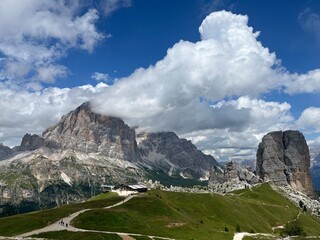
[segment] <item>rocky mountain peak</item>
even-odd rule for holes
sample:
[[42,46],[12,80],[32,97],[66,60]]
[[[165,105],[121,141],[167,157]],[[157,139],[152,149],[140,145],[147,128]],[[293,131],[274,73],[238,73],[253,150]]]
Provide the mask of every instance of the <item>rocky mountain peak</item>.
[[139,156],[135,139],[135,131],[127,125],[120,118],[98,114],[93,111],[88,101],[61,118],[59,122],[43,132],[43,137],[45,141],[45,145],[51,148],[62,149],[69,149],[86,153],[100,153],[108,157],[122,159],[136,162]]
[[211,155],[207,155],[202,152],[190,141],[186,139],[180,138],[173,132],[160,132],[158,133],[141,133],[137,135],[137,138],[142,158],[144,162],[149,164],[156,168],[164,169],[170,175],[179,175],[185,178],[208,179],[210,170],[215,166],[219,166],[215,159]]
[[41,147],[42,146],[43,146],[44,139],[41,137],[35,134],[33,135],[26,133],[28,134],[25,134],[21,142],[20,146],[17,147],[17,150],[20,151],[32,151]]
[[0,144],[0,160],[6,159],[7,158],[13,154],[14,152],[10,147],[6,146],[1,143]]
[[314,195],[312,182],[310,172],[310,158],[309,149],[303,134],[298,131],[289,130],[284,132],[278,131],[269,133],[263,137],[262,141],[259,145],[257,153],[257,160],[256,167],[257,173],[263,180],[271,180],[276,184],[282,186],[289,185],[294,189],[312,197]]
[[[163,178],[163,175],[170,175],[169,181],[183,182],[185,177],[201,180],[208,180],[211,169],[218,164],[213,157],[202,152],[190,141],[179,138],[174,132],[150,133],[138,134],[137,140],[140,146],[137,146],[135,130],[116,117],[102,115],[94,112],[88,101],[62,117],[60,121],[43,132],[42,137],[36,135],[26,134],[23,138],[20,146],[16,147],[13,153],[14,158],[4,156],[7,160],[2,163],[0,171],[2,175],[8,174],[11,178],[3,178],[3,187],[0,193],[0,204],[11,201],[20,202],[24,200],[32,201],[37,205],[44,202],[49,205],[65,203],[67,201],[82,201],[90,195],[104,183],[115,184],[145,180],[149,178]],[[10,152],[10,148],[2,148]]]

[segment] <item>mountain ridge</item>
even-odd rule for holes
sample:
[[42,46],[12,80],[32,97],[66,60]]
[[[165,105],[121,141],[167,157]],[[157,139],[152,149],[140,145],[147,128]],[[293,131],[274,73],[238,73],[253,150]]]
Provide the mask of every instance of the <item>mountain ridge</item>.
[[215,159],[210,155],[205,154],[201,151],[197,149],[195,145],[189,140],[179,138],[174,132],[160,132],[156,133],[141,133],[136,136],[139,142],[138,146],[140,149],[142,162],[147,165],[151,166],[155,168],[165,169],[169,176],[174,175],[179,175],[184,178],[193,178],[197,179],[208,180],[210,171],[213,167],[219,165]]
[[[211,166],[218,164],[213,157],[209,157],[200,151],[189,141],[181,139],[174,133],[149,134],[152,136],[163,136],[160,142],[170,141],[170,144],[165,144],[154,152],[159,156],[163,155],[159,162],[169,164],[173,171],[163,168],[163,164],[158,165],[151,157],[150,152],[137,145],[135,129],[131,128],[120,119],[115,117],[98,114],[91,110],[90,103],[86,102],[62,117],[60,121],[46,129],[41,136],[28,134],[23,137],[20,146],[14,148],[11,155],[6,155],[7,159],[1,161],[0,178],[1,176],[0,209],[2,204],[11,203],[17,204],[23,201],[34,202],[43,206],[59,205],[75,201],[80,201],[89,197],[95,192],[100,191],[100,185],[104,183],[117,184],[147,180],[148,172],[144,169],[163,170],[167,176],[201,179],[206,179]],[[143,147],[154,142],[151,137],[144,139]],[[195,162],[200,158],[202,165]]]
[[[164,179],[179,179],[175,183],[180,184],[181,181],[195,179],[202,185],[202,181],[206,180],[210,190],[222,193],[251,186],[264,180],[270,180],[277,184],[278,179],[282,185],[287,185],[297,190],[307,189],[305,183],[311,183],[308,179],[304,182],[310,163],[308,148],[302,134],[296,131],[289,132],[295,134],[271,133],[267,134],[260,145],[257,154],[257,174],[253,173],[250,167],[242,168],[233,163],[226,164],[224,170],[217,162],[215,158],[200,151],[191,141],[179,138],[174,132],[162,132],[154,133],[144,132],[136,134],[135,129],[130,127],[120,118],[98,114],[92,111],[90,103],[86,102],[63,116],[60,121],[46,129],[41,136],[28,134],[23,137],[21,144],[13,149],[0,145],[0,154],[2,148],[6,159],[1,161],[0,176],[0,211],[3,204],[18,204],[25,201],[43,207],[58,205],[86,199],[100,191],[100,184],[124,184],[130,182],[139,182],[151,179],[155,180]],[[269,168],[270,158],[280,160],[275,163],[279,174],[275,177]],[[288,175],[293,176],[293,181],[288,181]],[[308,188],[307,194],[311,197],[311,188]],[[283,135],[292,136],[285,139]],[[270,142],[264,141],[269,137]],[[187,182],[189,187],[191,182]]]

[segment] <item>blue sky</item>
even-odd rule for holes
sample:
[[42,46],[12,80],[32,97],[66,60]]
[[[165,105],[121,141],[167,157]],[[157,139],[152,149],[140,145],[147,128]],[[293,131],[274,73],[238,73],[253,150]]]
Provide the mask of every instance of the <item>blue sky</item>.
[[89,99],[97,112],[121,117],[132,126],[139,126],[138,131],[173,131],[191,140],[201,149],[221,160],[254,158],[256,146],[267,131],[297,129],[305,133],[311,147],[320,146],[320,57],[320,1],[272,0],[223,1],[219,0],[107,0],[77,1],[20,0],[20,4],[14,4],[7,0],[2,0],[0,6],[0,104],[3,113],[0,117],[0,142],[12,146],[18,144],[25,132],[40,134],[45,128],[59,120],[61,116]]
[[[54,85],[60,87],[73,87],[85,84],[96,84],[95,80],[91,78],[93,72],[107,73],[110,77],[108,83],[112,85],[113,79],[129,76],[136,68],[147,67],[154,64],[166,55],[166,51],[181,39],[194,42],[200,40],[198,29],[202,21],[211,11],[228,10],[238,14],[245,14],[249,16],[249,25],[253,27],[255,31],[261,31],[259,41],[272,52],[276,53],[278,59],[282,60],[282,65],[291,72],[303,73],[320,67],[320,39],[316,37],[320,29],[305,29],[302,22],[301,14],[320,13],[320,3],[316,1],[279,1],[275,0],[267,1],[196,1],[192,0],[180,1],[161,0],[145,1],[144,0],[132,1],[132,6],[120,9],[106,17],[102,17],[97,24],[98,28],[106,35],[110,34],[111,36],[103,40],[92,53],[85,52],[81,50],[71,50],[66,58],[61,59],[61,63],[67,66],[71,74],[66,78],[58,80]],[[297,118],[307,106],[320,107],[319,94],[301,94],[293,96],[276,92],[265,94],[263,98],[276,101],[286,101],[292,103],[292,112]]]
[[[73,84],[77,87],[80,78],[84,78],[83,83],[88,82],[91,72],[100,71],[107,72],[114,77],[126,77],[138,67],[147,67],[165,56],[167,50],[180,40],[196,41],[200,40],[198,29],[202,21],[211,10],[232,9],[232,13],[245,14],[249,15],[249,24],[257,31],[262,31],[258,39],[283,61],[283,65],[291,71],[301,73],[318,67],[320,63],[316,53],[320,53],[319,41],[314,34],[304,29],[299,19],[300,14],[308,10],[315,13],[320,13],[320,4],[316,1],[242,1],[194,1],[190,0],[182,1],[155,0],[151,1],[133,1],[131,7],[119,9],[110,16],[101,18],[97,24],[98,28],[106,34],[111,34],[110,38],[104,39],[91,54],[80,50],[71,51],[66,58],[62,59],[62,63],[68,65],[74,76],[69,76],[74,82],[61,80],[57,84],[69,86]],[[78,66],[87,68],[82,70]]]

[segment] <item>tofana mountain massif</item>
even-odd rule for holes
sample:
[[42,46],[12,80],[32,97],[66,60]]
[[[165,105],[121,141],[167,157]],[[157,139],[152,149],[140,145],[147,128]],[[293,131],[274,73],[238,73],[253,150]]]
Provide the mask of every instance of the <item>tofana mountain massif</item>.
[[234,161],[221,166],[212,156],[204,154],[189,141],[180,138],[173,132],[150,133],[146,132],[136,134],[135,130],[127,125],[121,119],[94,113],[90,107],[90,103],[86,102],[66,115],[62,117],[60,121],[43,132],[42,136],[26,134],[23,138],[20,145],[12,149],[1,145],[0,179],[2,215],[50,207],[69,203],[82,201],[101,191],[101,184],[110,184],[114,185],[146,181],[151,179],[174,185],[207,185],[211,191],[223,193],[244,188],[265,181],[270,181],[279,186],[287,186],[312,198],[315,196],[309,169],[310,165],[309,149],[303,136],[299,131],[274,132],[267,134],[260,143],[257,154],[256,172],[249,168],[239,166]]
[[99,192],[101,184],[117,184],[143,181],[149,179],[157,178],[158,174],[185,179],[208,180],[212,168],[219,165],[214,158],[201,152],[189,141],[179,138],[174,132],[152,133],[141,133],[136,136],[135,130],[126,125],[121,119],[97,114],[90,109],[89,102],[83,104],[73,111],[62,117],[60,121],[43,132],[42,136],[26,134],[21,141],[21,145],[12,149],[2,146],[1,151],[0,185],[1,189],[1,203],[6,213],[7,204],[20,205],[25,208],[37,209],[39,207],[48,207],[87,199],[95,192]]

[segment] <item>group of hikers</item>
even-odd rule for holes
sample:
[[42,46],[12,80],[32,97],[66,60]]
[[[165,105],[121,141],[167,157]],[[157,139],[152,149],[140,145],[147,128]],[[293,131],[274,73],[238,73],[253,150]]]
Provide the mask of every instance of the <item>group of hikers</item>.
[[63,219],[62,221],[61,219],[58,223],[63,226],[68,227],[68,223],[64,223]]

